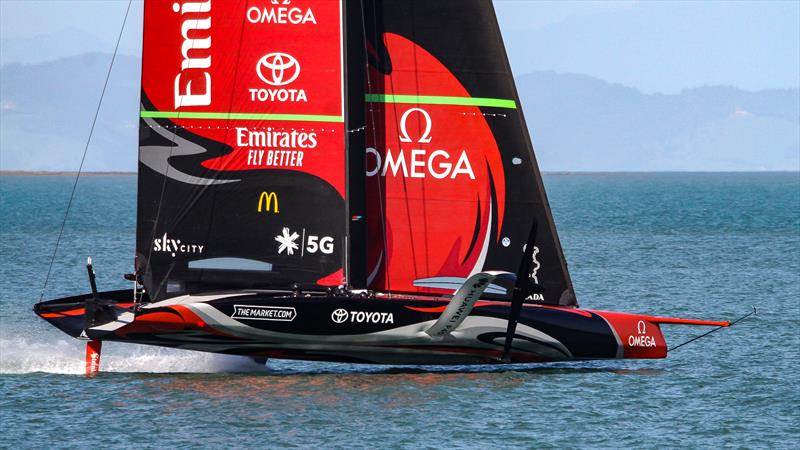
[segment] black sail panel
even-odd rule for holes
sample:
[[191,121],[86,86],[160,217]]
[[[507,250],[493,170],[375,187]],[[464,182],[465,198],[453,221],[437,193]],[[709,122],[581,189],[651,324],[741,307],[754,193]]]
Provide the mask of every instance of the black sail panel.
[[[439,294],[449,293],[469,276],[483,270],[517,271],[523,254],[523,248],[534,220],[539,224],[530,277],[545,288],[544,294],[535,294],[532,300],[545,304],[575,305],[576,301],[511,72],[491,1],[485,0],[387,0],[365,2],[365,19],[367,34],[367,177],[369,258],[369,287],[378,290]],[[486,291],[508,297],[508,290],[498,287]]]
[[137,270],[154,300],[186,292],[239,287],[322,287],[342,284],[346,240],[343,4],[339,1],[323,0],[286,3],[267,0],[230,0],[172,1],[148,0],[145,5],[139,167],[137,243]]

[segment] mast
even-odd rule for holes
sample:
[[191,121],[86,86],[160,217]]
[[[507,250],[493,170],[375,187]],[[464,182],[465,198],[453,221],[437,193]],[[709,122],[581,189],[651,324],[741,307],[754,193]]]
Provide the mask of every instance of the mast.
[[345,83],[345,134],[347,229],[347,248],[345,270],[345,277],[348,289],[367,289],[367,284],[366,185],[365,150],[366,146],[365,135],[366,122],[365,111],[365,72],[366,68],[364,19],[362,5],[362,0],[342,0],[344,4],[345,63],[344,67]]

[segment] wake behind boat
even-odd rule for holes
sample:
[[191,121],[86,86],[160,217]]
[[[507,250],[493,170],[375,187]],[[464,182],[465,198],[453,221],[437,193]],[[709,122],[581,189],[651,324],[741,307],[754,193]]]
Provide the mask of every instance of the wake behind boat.
[[727,326],[728,322],[702,321],[580,309],[554,224],[493,9],[487,0],[203,1],[145,1],[140,130],[136,258],[131,290],[97,292],[91,261],[87,267],[93,293],[36,304],[35,313],[73,337],[87,339],[87,374],[98,371],[101,341],[129,342],[256,357],[390,364],[483,364],[621,358],[664,358],[668,352],[660,324]]

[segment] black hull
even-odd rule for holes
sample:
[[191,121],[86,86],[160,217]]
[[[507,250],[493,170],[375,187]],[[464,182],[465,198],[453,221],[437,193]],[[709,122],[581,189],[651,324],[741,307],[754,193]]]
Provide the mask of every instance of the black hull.
[[368,297],[350,295],[310,294],[296,295],[290,292],[266,291],[229,291],[177,297],[154,303],[146,303],[134,314],[132,291],[127,290],[100,293],[93,317],[87,320],[85,312],[88,295],[65,298],[37,304],[34,312],[72,337],[96,340],[126,342],[253,357],[384,364],[496,364],[501,362],[524,363],[633,357],[656,358],[665,356],[665,343],[657,325],[649,327],[655,344],[645,353],[633,354],[620,336],[617,316],[631,318],[648,317],[568,308],[526,305],[521,314],[509,359],[501,361],[509,311],[508,302],[479,301],[457,329],[443,336],[431,336],[426,333],[442,314],[450,299],[383,295]]

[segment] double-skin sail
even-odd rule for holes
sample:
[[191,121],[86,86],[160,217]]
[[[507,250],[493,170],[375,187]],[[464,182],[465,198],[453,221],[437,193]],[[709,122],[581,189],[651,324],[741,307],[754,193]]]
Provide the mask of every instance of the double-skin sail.
[[[575,304],[575,297],[552,219],[491,2],[484,0],[426,0],[149,1],[145,6],[137,245],[137,269],[153,299],[189,292],[246,287],[318,287],[345,284],[389,293],[450,294],[472,274],[488,270],[518,271],[530,227],[536,220],[539,230],[530,277],[546,289],[532,299],[547,304]],[[492,286],[486,294],[510,296],[507,288]],[[359,267],[351,280],[345,279],[350,267]]]

